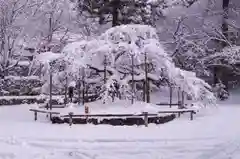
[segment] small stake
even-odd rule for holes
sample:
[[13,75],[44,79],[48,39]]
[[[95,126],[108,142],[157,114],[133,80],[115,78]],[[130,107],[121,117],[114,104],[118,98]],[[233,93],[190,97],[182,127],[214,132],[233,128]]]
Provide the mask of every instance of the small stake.
[[191,111],[190,116],[190,120],[193,120],[193,111]]
[[148,112],[143,112],[144,116],[144,121],[145,127],[148,127]]
[[73,123],[73,113],[71,111],[69,114],[69,125],[70,127]]
[[34,120],[37,121],[37,111],[34,111]]

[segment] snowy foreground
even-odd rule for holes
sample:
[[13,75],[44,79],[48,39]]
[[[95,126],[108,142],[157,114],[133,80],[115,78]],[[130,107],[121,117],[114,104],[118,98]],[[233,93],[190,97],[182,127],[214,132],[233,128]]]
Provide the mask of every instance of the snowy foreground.
[[91,159],[180,159],[240,159],[240,127],[238,123],[240,120],[240,105],[236,104],[221,104],[216,108],[209,108],[199,113],[195,116],[193,121],[189,121],[189,115],[184,116],[166,124],[160,125],[150,125],[147,128],[143,126],[137,127],[123,127],[83,125],[74,125],[70,128],[68,124],[57,125],[51,125],[44,117],[40,117],[40,121],[34,122],[32,113],[28,111],[28,106],[16,106],[0,107],[0,159]]

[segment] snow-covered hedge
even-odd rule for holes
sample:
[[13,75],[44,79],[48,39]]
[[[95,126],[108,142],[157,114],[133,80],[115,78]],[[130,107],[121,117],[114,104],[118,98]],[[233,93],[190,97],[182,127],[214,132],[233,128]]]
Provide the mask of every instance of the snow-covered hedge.
[[29,68],[29,66],[27,65],[19,65],[15,66],[9,69],[8,74],[8,75],[13,76],[28,76]]
[[[104,124],[116,126],[122,126],[126,125],[130,126],[135,125],[144,125],[144,119],[140,117],[128,117],[126,118],[100,118],[102,119],[94,118],[87,118],[89,119],[83,118],[73,118],[73,123],[76,124],[93,124],[95,125]],[[170,114],[172,115],[167,115],[159,117],[149,117],[148,119],[148,123],[151,124],[161,124],[169,122],[175,119],[176,115],[174,114]],[[69,123],[69,119],[68,118],[64,119],[60,119],[59,117],[53,117],[52,122],[53,123]]]
[[[42,104],[44,103],[49,99],[48,96],[42,95],[44,96],[38,95],[36,96],[4,96],[0,97],[0,106],[3,105],[12,105],[29,104],[35,104],[33,103]],[[55,104],[63,104],[63,100],[62,97],[57,96],[53,96],[52,103]]]
[[41,92],[41,88],[43,84],[39,78],[38,76],[29,76],[25,77],[13,76],[7,76],[3,79],[1,79],[0,91],[0,95],[16,95],[14,96],[21,95],[39,95]]

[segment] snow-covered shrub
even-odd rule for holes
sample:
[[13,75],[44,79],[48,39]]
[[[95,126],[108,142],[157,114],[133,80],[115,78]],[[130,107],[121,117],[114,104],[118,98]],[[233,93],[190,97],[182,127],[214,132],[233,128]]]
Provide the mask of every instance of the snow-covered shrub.
[[225,90],[226,88],[226,86],[221,83],[217,83],[213,88],[214,95],[221,100],[225,100],[229,97],[229,93]]
[[[195,73],[182,70],[176,67],[164,48],[160,43],[155,29],[146,25],[123,25],[115,27],[108,30],[100,36],[95,39],[76,42],[67,45],[63,50],[61,58],[58,59],[59,62],[64,62],[66,66],[63,71],[58,71],[53,75],[57,78],[62,78],[63,76],[67,76],[73,80],[84,77],[87,84],[90,81],[94,81],[94,83],[100,83],[103,91],[102,97],[105,101],[109,96],[109,90],[110,92],[115,81],[120,85],[120,88],[125,88],[120,92],[127,96],[131,96],[132,90],[131,92],[132,73],[134,77],[134,81],[141,81],[145,80],[145,66],[148,65],[147,76],[150,81],[157,81],[164,78],[174,85],[178,86],[192,97],[194,100],[213,103],[215,102],[215,97],[211,91],[211,87],[206,82],[196,77]],[[106,71],[107,77],[106,84],[103,83],[104,77],[104,71]],[[106,70],[103,68],[105,64]],[[134,71],[132,72],[132,66]]]
[[15,76],[6,76],[5,78],[1,80],[1,85],[0,89],[1,89],[3,95],[16,95],[14,96],[23,95],[39,95],[41,92],[38,91],[37,88],[42,87],[43,84],[41,80],[36,76],[21,77]]

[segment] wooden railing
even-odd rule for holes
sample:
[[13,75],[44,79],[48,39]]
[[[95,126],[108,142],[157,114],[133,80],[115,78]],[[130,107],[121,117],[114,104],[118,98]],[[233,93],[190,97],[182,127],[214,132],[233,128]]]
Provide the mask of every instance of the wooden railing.
[[[178,113],[179,118],[181,113],[190,113],[190,120],[193,120],[193,114],[195,114],[196,113],[194,109],[180,109],[178,110],[167,110],[159,111],[156,113],[151,113],[145,112],[137,114],[75,114],[72,112],[70,112],[66,115],[61,115],[60,118],[68,119],[69,121],[69,123],[70,127],[73,123],[73,119],[76,118],[84,118],[99,117],[136,117],[143,117],[144,119],[144,124],[147,128],[148,124],[148,118],[151,117],[158,117],[160,113],[161,114],[173,114]],[[39,113],[50,114],[50,118],[53,115],[58,115],[61,113],[59,112],[55,112],[50,110],[36,109],[30,109],[30,111],[34,112],[34,119],[36,122],[37,118],[37,113]]]

